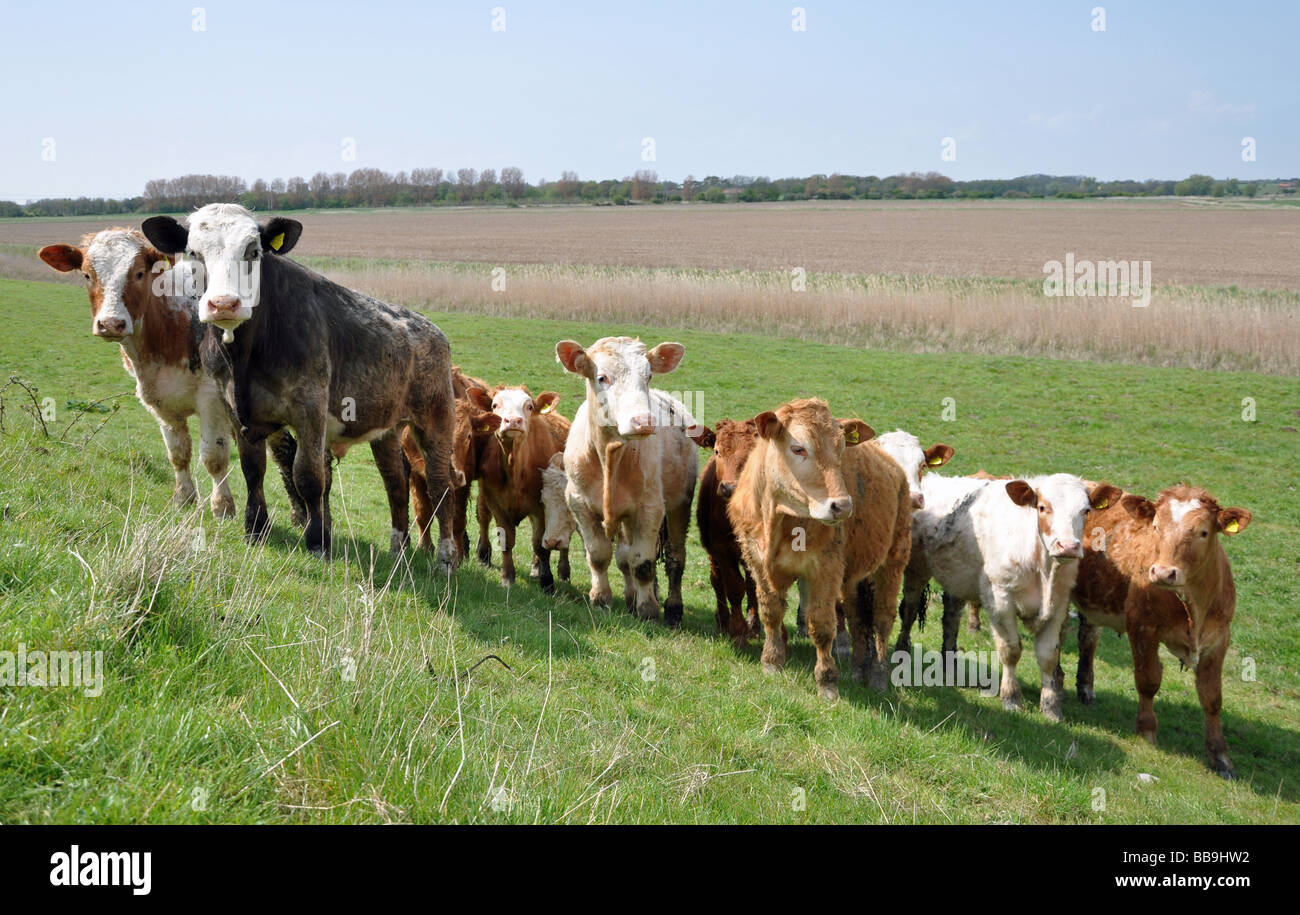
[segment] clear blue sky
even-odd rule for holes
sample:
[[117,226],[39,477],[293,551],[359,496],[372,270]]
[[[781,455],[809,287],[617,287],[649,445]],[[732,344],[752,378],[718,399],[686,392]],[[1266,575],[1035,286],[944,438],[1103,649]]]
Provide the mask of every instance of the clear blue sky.
[[[1243,179],[1300,173],[1300,2],[1270,2],[832,2],[828,1],[565,3],[512,0],[281,4],[236,0],[65,3],[1,7],[0,197],[136,195],[147,179],[197,172],[271,178],[372,167],[521,167],[531,183],[572,168],[585,178],[621,177],[649,167],[665,178],[716,175],[888,174],[931,169],[962,179],[1043,172],[1113,178],[1181,178],[1192,172]],[[1257,162],[1242,162],[1241,141],[1249,135],[1257,140]],[[941,160],[942,138],[956,139],[956,161]],[[656,161],[642,161],[642,137],[654,137]],[[191,9],[202,4],[207,30],[193,31]],[[806,32],[791,29],[794,6],[806,10]],[[344,137],[356,138],[356,161],[341,158]],[[1091,28],[1095,6],[1105,7],[1106,31]],[[493,7],[505,8],[505,31],[492,30]],[[42,159],[45,138],[54,139],[54,162]]]

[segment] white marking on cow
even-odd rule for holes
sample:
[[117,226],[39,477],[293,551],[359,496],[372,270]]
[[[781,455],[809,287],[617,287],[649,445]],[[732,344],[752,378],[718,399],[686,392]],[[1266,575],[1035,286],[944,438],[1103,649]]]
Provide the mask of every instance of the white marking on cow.
[[125,321],[125,335],[130,336],[134,330],[134,324],[123,299],[123,294],[131,266],[142,249],[141,243],[132,236],[120,231],[106,230],[97,235],[88,247],[86,256],[103,290],[103,301],[93,320],[118,318]]
[[1201,501],[1195,499],[1191,500],[1170,500],[1169,507],[1172,522],[1176,525],[1180,523],[1187,514],[1197,509],[1201,508]]

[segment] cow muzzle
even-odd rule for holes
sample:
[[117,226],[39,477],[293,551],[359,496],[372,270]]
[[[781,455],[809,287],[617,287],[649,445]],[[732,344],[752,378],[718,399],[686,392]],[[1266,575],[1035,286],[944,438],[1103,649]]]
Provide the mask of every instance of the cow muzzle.
[[851,497],[845,496],[826,500],[818,504],[818,510],[813,515],[814,519],[830,524],[836,524],[850,517],[853,511],[853,501]]
[[627,438],[644,438],[654,433],[656,429],[652,414],[646,413],[632,417],[629,421],[627,431],[622,434]]
[[93,327],[94,336],[112,342],[118,342],[131,332],[126,319],[118,317],[100,317],[95,320]]
[[911,503],[913,510],[923,510],[925,505],[925,498],[923,494],[918,492],[913,492],[911,495]]
[[1186,576],[1184,570],[1175,567],[1171,567],[1154,564],[1149,570],[1149,579],[1151,583],[1161,587],[1170,588],[1182,588],[1186,582]]
[[723,498],[730,498],[734,492],[736,486],[735,482],[722,482],[718,484],[718,493]]
[[1076,560],[1082,558],[1083,550],[1081,542],[1074,539],[1061,539],[1054,542],[1051,553],[1053,558],[1060,560]]

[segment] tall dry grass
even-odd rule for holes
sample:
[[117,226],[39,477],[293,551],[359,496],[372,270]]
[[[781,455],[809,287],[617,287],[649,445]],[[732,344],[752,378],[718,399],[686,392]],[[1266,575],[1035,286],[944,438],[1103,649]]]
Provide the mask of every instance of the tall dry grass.
[[429,309],[602,322],[633,322],[716,331],[770,334],[841,344],[920,352],[956,351],[992,354],[1015,354],[1292,375],[1300,373],[1300,294],[1228,287],[1156,286],[1147,307],[1134,307],[1127,298],[1045,296],[1041,282],[1030,280],[869,275],[809,274],[804,291],[794,291],[791,276],[780,272],[682,270],[512,264],[494,277],[492,265],[349,259],[307,259],[335,280],[386,300]]

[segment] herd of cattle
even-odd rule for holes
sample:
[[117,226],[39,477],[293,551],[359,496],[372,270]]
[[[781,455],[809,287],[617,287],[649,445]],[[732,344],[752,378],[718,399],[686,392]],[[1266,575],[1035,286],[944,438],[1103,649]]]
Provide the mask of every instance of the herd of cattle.
[[[210,508],[220,517],[236,512],[226,479],[233,440],[247,485],[246,534],[260,540],[270,527],[263,487],[268,442],[310,551],[329,555],[331,460],[359,442],[369,442],[389,499],[393,551],[405,549],[413,500],[420,547],[435,551],[439,567],[448,572],[470,552],[466,518],[476,482],[477,558],[490,565],[495,529],[503,583],[514,583],[513,541],[520,522],[531,521],[534,576],[544,590],[554,589],[550,553],[557,550],[560,579],[569,578],[568,548],[575,528],[582,538],[595,604],[611,604],[610,561],[621,570],[627,609],[644,620],[660,618],[657,561],[662,558],[669,583],[662,613],[668,626],[680,625],[687,535],[695,489],[697,526],[710,561],[718,629],[740,644],[762,633],[764,669],[781,669],[787,656],[786,593],[798,584],[801,622],[816,648],[815,680],[823,697],[838,698],[836,654],[850,654],[853,678],[886,689],[888,640],[901,611],[897,650],[910,650],[910,628],[924,614],[931,581],[943,590],[943,651],[955,661],[959,618],[966,602],[987,612],[1002,667],[1000,697],[1007,708],[1019,707],[1020,621],[1030,631],[1042,679],[1041,712],[1060,721],[1065,684],[1059,661],[1070,602],[1079,612],[1078,699],[1093,703],[1093,662],[1100,625],[1128,633],[1139,699],[1137,731],[1154,743],[1161,643],[1195,672],[1211,766],[1227,778],[1234,773],[1220,722],[1221,676],[1236,601],[1231,568],[1218,537],[1242,531],[1252,517],[1246,508],[1222,508],[1207,490],[1179,484],[1154,500],[1065,473],[1018,478],[950,477],[934,472],[954,455],[945,443],[925,449],[902,430],[879,436],[860,419],[838,419],[821,399],[796,399],[747,420],[701,425],[680,401],[651,386],[653,377],[676,370],[685,350],[675,342],[652,347],[624,336],[555,345],[557,361],[585,381],[586,397],[570,423],[556,410],[560,395],[516,385],[492,386],[453,367],[447,338],[425,317],[340,286],[286,258],[303,230],[297,221],[276,217],[261,225],[241,206],[212,203],[179,222],[165,215],[145,220],[141,231],[115,228],[39,251],[53,269],[82,272],[91,303],[93,335],[118,343],[140,400],[158,420],[175,475],[175,502],[195,501],[187,417],[199,415],[201,460],[214,482]],[[714,449],[701,476],[699,449]]]

